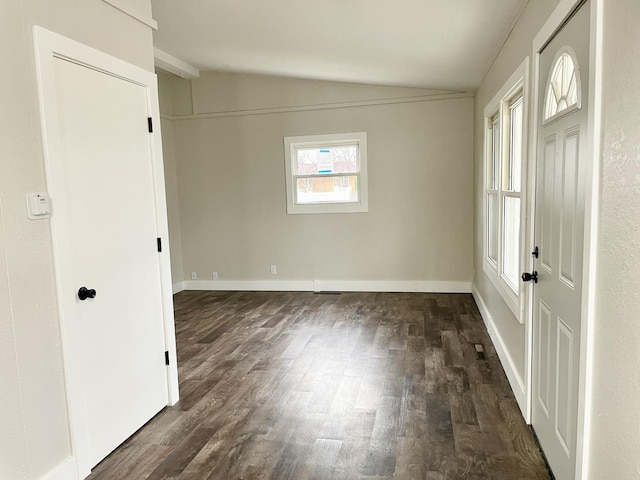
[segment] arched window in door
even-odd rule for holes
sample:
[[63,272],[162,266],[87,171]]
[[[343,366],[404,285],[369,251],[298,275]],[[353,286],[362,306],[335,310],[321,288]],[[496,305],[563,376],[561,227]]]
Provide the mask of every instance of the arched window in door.
[[581,87],[579,70],[575,54],[570,47],[563,47],[557,54],[548,80],[545,99],[544,118],[545,123],[580,108],[581,102]]

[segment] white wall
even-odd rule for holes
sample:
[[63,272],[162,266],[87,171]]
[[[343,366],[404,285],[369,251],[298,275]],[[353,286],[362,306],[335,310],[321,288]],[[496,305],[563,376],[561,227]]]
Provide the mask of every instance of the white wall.
[[[472,101],[470,97],[416,102],[417,97],[442,93],[417,89],[366,86],[252,75],[208,73],[192,81],[173,81],[174,111],[187,114],[172,117],[178,182],[184,276],[188,279],[194,270],[200,279],[211,280],[212,272],[217,271],[221,281],[313,280],[423,282],[454,282],[468,291],[471,279],[472,251]],[[286,215],[283,136],[348,132],[367,131],[368,139],[369,213],[314,215]],[[343,102],[363,102],[366,106],[332,108]],[[269,265],[278,265],[278,276],[269,275]]]
[[638,20],[640,16],[640,3],[636,0],[606,0],[604,4],[603,146],[600,182],[600,208],[596,294],[593,407],[589,478],[594,480],[607,478],[623,480],[640,478],[640,230],[640,76]]
[[171,91],[172,75],[161,73],[158,77],[160,111],[162,112],[161,125],[166,195],[168,221],[169,225],[169,237],[171,248],[171,264],[172,281],[175,286],[184,280],[182,254],[181,229],[179,214],[179,205],[173,132],[173,120],[169,117],[173,114]]
[[[46,190],[37,95],[32,25],[37,24],[114,55],[149,70],[153,68],[152,34],[148,27],[99,0],[56,0],[3,0],[0,18],[0,59],[4,67],[0,80],[0,102],[3,114],[0,118],[0,272],[0,409],[0,478],[15,480],[42,478],[69,457],[71,452],[67,417],[49,221],[31,221],[26,218],[25,193]],[[131,6],[150,17],[150,0],[130,0]]]
[[[525,328],[514,316],[498,292],[483,271],[483,212],[484,128],[483,110],[488,103],[527,56],[531,57],[532,43],[533,39],[557,5],[560,0],[536,0],[528,3],[520,18],[476,93],[474,112],[474,233],[474,286],[486,305],[493,320],[497,334],[501,338],[507,355],[512,359],[512,364],[505,364],[505,370],[512,369],[522,381],[525,377]],[[502,356],[503,363],[507,360]]]

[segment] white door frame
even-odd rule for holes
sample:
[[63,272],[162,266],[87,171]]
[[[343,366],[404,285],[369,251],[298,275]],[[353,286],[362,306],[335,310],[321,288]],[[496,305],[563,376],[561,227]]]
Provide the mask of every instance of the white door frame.
[[72,452],[77,468],[78,479],[89,475],[91,466],[87,464],[88,432],[83,387],[78,383],[79,376],[74,374],[73,366],[68,357],[68,344],[64,318],[76,300],[60,289],[63,283],[59,267],[61,246],[68,227],[56,220],[55,210],[64,208],[64,195],[57,195],[65,189],[62,170],[62,152],[60,142],[60,122],[58,116],[54,64],[55,58],[61,58],[135,83],[145,88],[147,93],[148,115],[152,118],[153,130],[150,143],[155,201],[157,231],[162,240],[162,251],[159,255],[160,279],[163,306],[165,348],[169,353],[170,364],[167,368],[167,384],[169,405],[175,404],[179,400],[178,379],[168,231],[157,84],[155,74],[38,26],[34,26],[34,35],[44,156],[48,190],[52,199],[54,212],[51,217],[51,225],[57,296],[60,324]]
[[[587,184],[585,190],[584,248],[583,263],[580,353],[576,456],[576,480],[588,478],[588,455],[591,418],[594,320],[595,304],[595,278],[597,239],[597,222],[599,207],[599,183],[600,173],[602,90],[603,0],[591,0],[590,32],[589,36],[590,52],[587,146],[588,150],[585,154],[589,160],[587,170]],[[537,167],[538,109],[540,82],[547,82],[546,78],[541,79],[539,74],[540,54],[544,47],[553,37],[582,0],[560,0],[559,4],[533,40],[532,49],[532,67],[533,73],[531,135],[528,176],[529,198],[528,247],[534,249],[535,203],[535,187]],[[533,296],[530,288],[528,294],[528,319],[525,340],[527,404],[525,415],[527,422],[531,424],[533,361]],[[532,259],[527,266],[530,271],[533,264]]]

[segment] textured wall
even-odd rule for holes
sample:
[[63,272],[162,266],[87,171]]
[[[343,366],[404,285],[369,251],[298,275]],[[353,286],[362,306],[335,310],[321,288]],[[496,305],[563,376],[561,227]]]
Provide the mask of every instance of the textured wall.
[[636,0],[606,0],[604,6],[603,134],[600,211],[597,266],[593,409],[589,478],[594,480],[608,478],[620,480],[640,479],[640,269],[640,76],[638,20],[640,16],[640,3]]
[[[0,59],[6,67],[0,77],[0,102],[3,114],[0,118],[0,270],[0,407],[0,478],[14,480],[41,478],[70,456],[70,447],[51,245],[50,225],[47,220],[31,221],[26,218],[25,193],[46,190],[41,137],[32,30],[32,25],[37,24],[119,57],[147,69],[153,69],[152,35],[149,28],[99,0],[3,0],[0,18]],[[132,0],[132,6],[149,15],[151,3],[147,0]]]
[[[185,279],[195,270],[200,279],[210,280],[214,270],[222,280],[450,281],[468,283],[471,279],[472,220],[471,183],[472,98],[460,98],[435,101],[222,117],[175,120],[173,124],[177,168]],[[348,132],[367,131],[368,139],[369,213],[317,215],[286,215],[283,136]],[[397,89],[240,75],[235,88],[227,75],[208,74],[193,82],[194,112],[207,112],[303,105],[375,98],[380,99],[431,93],[420,89]],[[176,97],[187,99],[188,82],[177,82]],[[237,102],[227,96],[220,97],[218,87],[236,91]],[[269,265],[278,265],[278,277],[269,276]],[[178,105],[173,111],[190,111],[190,106]]]
[[476,92],[474,113],[474,242],[474,285],[484,300],[509,353],[513,360],[518,374],[523,380],[525,376],[525,330],[515,317],[491,282],[483,272],[483,212],[484,132],[484,124],[483,111],[488,103],[527,56],[531,57],[532,43],[533,39],[559,2],[559,0],[534,0],[528,4],[484,80]]

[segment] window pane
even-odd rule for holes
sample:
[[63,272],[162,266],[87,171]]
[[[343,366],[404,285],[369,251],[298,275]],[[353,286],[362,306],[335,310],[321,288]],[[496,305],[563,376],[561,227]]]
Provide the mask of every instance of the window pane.
[[359,201],[358,188],[358,175],[351,175],[349,176],[333,176],[305,178],[297,178],[296,204],[325,203],[351,203]]
[[521,97],[510,105],[510,147],[509,170],[509,177],[508,190],[518,192],[521,190],[521,170],[523,150],[523,98]]
[[489,188],[494,190],[498,189],[500,160],[500,121],[497,115],[492,121],[492,140],[490,156],[491,164],[489,173],[490,177],[489,182]]
[[487,215],[488,220],[487,229],[487,245],[488,243],[487,254],[490,260],[497,264],[498,250],[498,207],[497,194],[487,194],[487,206],[488,210]]
[[545,103],[545,114],[544,119],[546,120],[579,103],[579,92],[577,86],[577,77],[578,71],[573,57],[565,51],[557,60],[553,67],[552,72],[547,88]]
[[357,157],[357,145],[348,145],[346,146],[333,146],[310,148],[300,148],[296,149],[296,170],[295,174],[299,175],[318,174],[352,173],[358,172]]
[[520,227],[520,198],[514,197],[504,197],[503,251],[502,266],[502,270],[506,281],[513,289],[517,294],[519,285],[519,249]]

